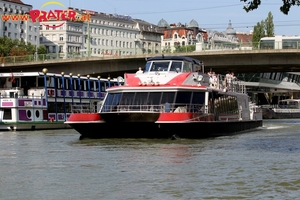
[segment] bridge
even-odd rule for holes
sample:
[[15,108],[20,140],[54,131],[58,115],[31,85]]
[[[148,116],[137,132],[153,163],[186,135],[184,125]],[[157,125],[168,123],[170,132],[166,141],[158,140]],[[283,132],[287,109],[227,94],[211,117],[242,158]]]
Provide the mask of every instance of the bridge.
[[[218,50],[206,51],[165,54],[166,56],[170,55],[187,56],[203,61],[207,71],[211,68],[217,73],[223,74],[227,71],[233,71],[236,73],[251,73],[274,72],[300,72],[300,49],[264,49],[262,50]],[[4,62],[0,68],[0,72],[19,72],[42,71],[43,68],[48,68],[48,72],[58,73],[65,72],[66,74],[71,73],[76,74],[96,76],[100,75],[103,77],[112,76],[110,77],[122,76],[126,72],[134,72],[145,65],[145,59],[154,56],[159,56],[162,54],[145,54],[141,55],[119,56],[86,57],[67,59],[55,59],[25,62]]]

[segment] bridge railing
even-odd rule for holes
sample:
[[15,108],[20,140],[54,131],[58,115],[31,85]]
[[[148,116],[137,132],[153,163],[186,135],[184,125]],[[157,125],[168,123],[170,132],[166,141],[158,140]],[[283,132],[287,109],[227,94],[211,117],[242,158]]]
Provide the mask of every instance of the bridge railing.
[[184,54],[190,52],[209,52],[228,51],[263,50],[286,49],[300,49],[300,44],[297,43],[288,45],[280,43],[277,44],[275,43],[260,44],[256,43],[216,43],[209,44],[211,43],[197,43],[196,45],[176,46],[153,46],[137,48],[112,48],[108,49],[100,50],[100,48],[95,48],[90,52],[80,52],[76,53],[72,52],[59,53],[39,54],[37,56],[33,55],[19,56],[14,56],[0,57],[0,64],[4,65],[11,63],[16,63],[41,62],[63,60],[85,59],[96,58],[104,58],[124,56],[136,56],[140,55],[151,56],[161,54]]

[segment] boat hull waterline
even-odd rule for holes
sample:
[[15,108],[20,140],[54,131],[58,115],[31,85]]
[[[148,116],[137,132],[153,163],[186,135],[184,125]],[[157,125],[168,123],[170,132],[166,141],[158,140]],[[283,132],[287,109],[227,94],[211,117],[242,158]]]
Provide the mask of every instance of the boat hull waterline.
[[[175,121],[152,121],[158,116],[154,114],[144,114],[140,113],[136,114],[125,114],[120,113],[116,115],[101,115],[97,113],[88,115],[91,117],[86,118],[86,114],[72,114],[67,123],[78,132],[81,134],[81,138],[92,138],[96,139],[105,138],[175,138],[188,138],[192,139],[234,135],[243,131],[252,130],[262,126],[264,121],[260,120],[238,121],[239,120],[231,121],[183,121],[179,120]],[[108,120],[109,122],[102,120],[104,119]],[[140,119],[138,120],[130,120],[132,119]],[[185,117],[178,117],[181,119]]]

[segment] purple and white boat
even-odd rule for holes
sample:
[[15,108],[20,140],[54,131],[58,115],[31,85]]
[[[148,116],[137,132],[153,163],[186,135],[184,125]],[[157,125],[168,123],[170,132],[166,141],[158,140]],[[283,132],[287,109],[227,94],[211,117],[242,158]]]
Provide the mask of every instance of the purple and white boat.
[[69,125],[64,123],[68,118],[72,112],[97,112],[104,97],[106,88],[115,85],[119,85],[118,79],[104,79],[99,76],[95,77],[77,75],[69,74],[68,75],[63,72],[59,74],[53,73],[49,73],[45,67],[41,72],[16,72],[0,73],[0,131],[17,130],[41,130],[58,129],[71,128]]

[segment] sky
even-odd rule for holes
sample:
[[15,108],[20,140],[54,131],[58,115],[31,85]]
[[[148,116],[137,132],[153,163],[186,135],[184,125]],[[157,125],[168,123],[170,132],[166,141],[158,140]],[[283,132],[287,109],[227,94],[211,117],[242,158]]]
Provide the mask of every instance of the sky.
[[[257,23],[267,18],[269,12],[271,12],[273,16],[273,21],[275,28],[275,35],[300,35],[300,7],[296,6],[292,7],[288,15],[283,14],[279,9],[282,4],[282,0],[261,0],[262,3],[258,9],[247,13],[243,8],[244,3],[239,0],[58,0],[60,1],[54,0],[63,4],[66,8],[70,7],[95,11],[109,14],[128,15],[135,19],[140,19],[156,25],[162,19],[166,20],[169,24],[177,23],[187,24],[192,20],[196,20],[201,28],[218,31],[220,32],[225,31],[228,26],[229,22],[231,22],[234,29],[239,32],[249,33]],[[42,5],[51,0],[21,0],[26,4],[32,5],[34,9],[50,10],[51,9],[64,9],[56,5],[49,5],[42,8]]]

